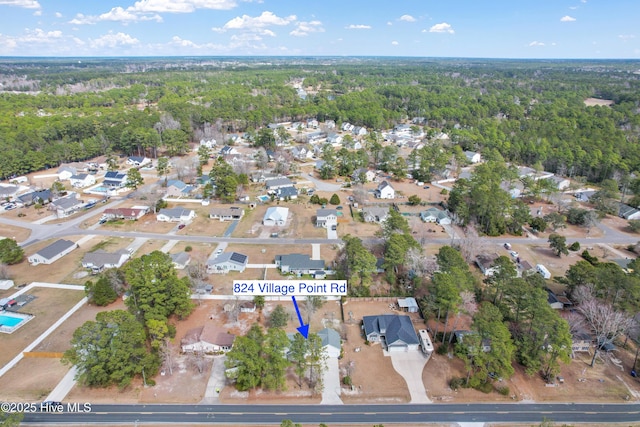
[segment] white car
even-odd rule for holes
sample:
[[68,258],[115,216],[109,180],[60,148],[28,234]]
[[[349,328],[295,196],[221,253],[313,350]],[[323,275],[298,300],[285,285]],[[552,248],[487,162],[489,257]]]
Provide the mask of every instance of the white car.
[[511,251],[510,254],[513,258],[517,258],[519,255],[519,253],[515,251]]
[[220,255],[223,251],[223,249],[218,249],[215,251],[215,255],[216,257]]

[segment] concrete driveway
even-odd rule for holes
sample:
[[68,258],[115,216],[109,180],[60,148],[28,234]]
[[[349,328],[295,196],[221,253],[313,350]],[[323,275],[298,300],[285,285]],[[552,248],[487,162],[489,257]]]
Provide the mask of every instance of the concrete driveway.
[[339,184],[331,184],[317,179],[310,175],[306,173],[299,174],[306,179],[311,182],[316,186],[316,190],[321,191],[335,192],[339,191],[342,186]]
[[341,389],[340,383],[339,366],[338,358],[330,357],[327,360],[327,369],[324,373],[323,379],[324,381],[324,387],[321,404],[330,405],[343,404],[343,403],[340,397]]
[[328,227],[327,230],[327,239],[331,240],[336,239],[338,239],[337,230],[332,230],[331,227]]
[[206,388],[205,395],[201,402],[203,404],[219,404],[219,392],[222,390],[226,383],[225,372],[225,365],[226,355],[222,355],[220,356],[214,356],[213,361],[213,365],[208,383]]
[[422,379],[422,375],[423,369],[428,359],[419,351],[410,351],[408,352],[389,352],[394,369],[405,379],[410,393],[411,399],[410,403],[432,403],[428,397]]

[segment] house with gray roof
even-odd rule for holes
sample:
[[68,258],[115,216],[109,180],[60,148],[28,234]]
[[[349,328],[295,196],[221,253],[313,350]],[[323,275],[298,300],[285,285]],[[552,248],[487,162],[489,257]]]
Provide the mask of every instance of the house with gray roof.
[[275,264],[278,266],[282,273],[293,273],[298,275],[309,274],[313,274],[317,271],[322,271],[325,267],[325,262],[322,260],[312,260],[308,255],[298,254],[289,254],[285,255],[277,255],[275,258]]
[[166,190],[166,195],[169,197],[183,197],[188,195],[193,192],[194,188],[193,186],[187,184],[180,180],[168,180]]
[[41,264],[49,265],[66,255],[78,247],[76,243],[68,240],[60,239],[37,252],[27,258],[30,264],[34,266]]
[[69,180],[72,187],[78,188],[82,188],[90,186],[95,184],[96,182],[95,176],[87,173],[81,173],[83,174],[72,175]]
[[382,183],[378,185],[377,189],[373,192],[376,198],[385,199],[394,199],[395,197],[395,191],[393,187],[386,181],[383,181]]
[[421,212],[420,215],[421,219],[425,222],[438,223],[436,224],[444,225],[451,224],[451,219],[445,211],[433,207]]
[[0,184],[0,199],[5,200],[11,200],[16,196],[20,189],[21,188],[17,185],[9,184]]
[[328,228],[332,226],[337,224],[337,210],[333,209],[321,208],[316,211],[316,227]]
[[17,197],[18,201],[24,205],[29,206],[38,203],[47,204],[53,199],[53,195],[50,189],[44,189],[42,190],[37,190]]
[[339,333],[333,329],[325,328],[317,333],[321,340],[323,350],[328,357],[337,358],[340,356],[341,350],[341,339]]
[[274,191],[278,189],[278,188],[287,187],[292,187],[294,184],[289,178],[285,177],[275,177],[277,178],[267,179],[265,182],[266,189],[269,191],[270,190]]
[[50,203],[48,209],[56,212],[56,216],[59,218],[63,218],[71,215],[82,209],[85,203],[81,200],[77,199],[77,194],[73,193],[66,197],[61,198],[54,201]]
[[83,267],[91,270],[93,274],[97,274],[107,269],[118,268],[122,266],[130,257],[130,254],[127,250],[123,249],[112,253],[102,250],[98,250],[85,254],[82,260],[82,265]]
[[231,207],[220,207],[212,208],[209,214],[209,218],[213,219],[217,219],[222,222],[225,221],[241,220],[244,214],[244,209],[239,207]]
[[619,211],[618,213],[619,217],[623,218],[627,220],[633,220],[640,219],[640,210],[637,209],[633,207],[623,203],[619,203]]
[[75,167],[67,165],[62,165],[64,166],[59,167],[57,171],[58,178],[60,181],[64,181],[68,180],[72,176],[77,174],[77,170]]
[[499,256],[496,252],[492,254],[481,254],[476,257],[475,261],[478,266],[482,272],[486,276],[492,276],[496,271],[496,267],[493,266],[495,262]]
[[392,352],[404,351],[403,352],[418,350],[420,341],[417,335],[410,317],[402,315],[388,315],[366,316],[363,317],[363,327],[367,341],[372,342],[382,342],[386,347],[387,351]]
[[207,263],[207,273],[212,274],[225,274],[231,271],[243,272],[247,265],[249,256],[235,252],[223,252],[214,259],[209,259]]
[[187,209],[181,208],[166,208],[160,210],[157,214],[157,220],[163,222],[179,222],[188,221],[195,218],[196,214],[194,210]]
[[127,172],[109,171],[105,173],[105,178],[103,182],[103,186],[113,189],[124,188],[127,180]]
[[407,312],[414,313],[418,312],[418,305],[416,299],[412,297],[409,297],[405,298],[398,298],[398,305],[402,310]]
[[275,194],[276,198],[282,201],[289,200],[294,200],[298,198],[298,191],[295,187],[291,186],[287,186],[289,187],[281,187],[275,190]]
[[365,207],[362,209],[363,221],[368,222],[383,223],[387,218],[389,214],[389,207],[382,207],[372,206],[370,207]]
[[288,208],[277,206],[279,207],[269,207],[265,213],[262,223],[266,226],[281,226],[286,224],[288,218],[289,212]]
[[188,265],[191,259],[189,253],[183,251],[173,254],[170,255],[173,265],[176,269],[185,269]]

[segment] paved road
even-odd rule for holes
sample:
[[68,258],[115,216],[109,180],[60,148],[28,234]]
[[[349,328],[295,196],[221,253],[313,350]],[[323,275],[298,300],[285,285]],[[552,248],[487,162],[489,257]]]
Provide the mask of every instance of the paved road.
[[568,422],[585,423],[636,423],[640,418],[640,404],[427,404],[401,404],[397,405],[92,405],[90,413],[26,413],[23,424],[51,424],[56,423],[65,425],[103,423],[113,424],[122,423],[134,424],[155,423],[182,424],[197,423],[251,425],[256,424],[280,424],[283,419],[290,419],[297,423],[316,425],[323,422],[331,425],[352,424],[368,425],[392,423],[405,424],[470,422],[539,423],[545,418],[558,423]]

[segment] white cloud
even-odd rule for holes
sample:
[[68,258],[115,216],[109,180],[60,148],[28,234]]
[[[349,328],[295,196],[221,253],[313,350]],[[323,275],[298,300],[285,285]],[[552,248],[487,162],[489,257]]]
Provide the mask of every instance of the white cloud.
[[157,14],[144,14],[131,12],[130,8],[124,9],[118,6],[111,9],[110,11],[97,16],[88,16],[78,13],[75,18],[68,22],[76,25],[93,24],[104,21],[117,22],[121,22],[124,24],[142,21],[149,21],[153,20],[157,22],[161,22],[163,21],[161,16]]
[[627,34],[629,35],[620,35],[617,37],[626,42],[627,41],[635,38],[635,35],[631,34]]
[[306,36],[312,33],[323,32],[325,31],[320,21],[315,20],[313,21],[305,22],[301,21],[296,23],[296,28],[288,34],[293,36],[300,37]]
[[445,33],[454,34],[454,30],[451,26],[451,25],[445,22],[441,23],[439,23],[432,26],[429,30],[430,33]]
[[138,44],[139,40],[127,34],[120,32],[114,34],[110,32],[102,36],[97,39],[90,40],[90,46],[93,48],[105,48],[103,47],[114,48],[120,46],[130,46]]
[[390,21],[388,21],[387,24],[388,26],[392,26],[394,24]]
[[35,16],[42,16],[42,10],[40,9],[38,10],[37,10],[32,14]]
[[568,15],[564,16],[559,20],[562,22],[571,22],[576,21],[576,18],[572,17]]
[[140,0],[130,7],[126,9],[133,12],[172,13],[191,13],[198,9],[229,10],[237,6],[236,0]]
[[534,47],[541,46],[545,46],[545,43],[543,42],[533,41],[527,46]]
[[62,13],[58,12],[56,12],[55,15],[56,18],[61,18],[63,16]]
[[15,6],[21,7],[29,9],[38,9],[42,8],[38,1],[34,0],[0,0],[0,5],[4,5]]
[[391,44],[395,46],[399,45],[400,44],[396,41],[392,41]]
[[413,16],[406,14],[404,15],[402,15],[399,19],[400,21],[409,22],[416,22],[416,20]]
[[369,29],[373,28],[369,25],[357,24],[351,24],[345,27],[345,29],[350,29],[348,30],[357,29]]
[[[274,26],[284,26],[295,22],[297,18],[294,14],[286,17],[280,17],[269,11],[264,11],[262,14],[256,17],[252,17],[248,15],[239,16],[230,20],[221,28],[214,27],[211,31],[222,33],[228,30],[237,30],[247,32],[253,32],[272,37],[276,35],[273,31],[268,29],[267,27]],[[315,23],[319,21],[311,21]]]

